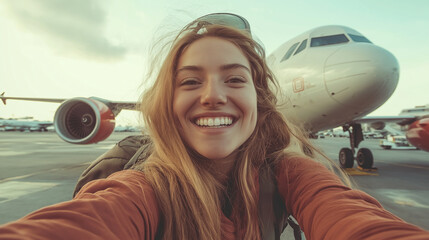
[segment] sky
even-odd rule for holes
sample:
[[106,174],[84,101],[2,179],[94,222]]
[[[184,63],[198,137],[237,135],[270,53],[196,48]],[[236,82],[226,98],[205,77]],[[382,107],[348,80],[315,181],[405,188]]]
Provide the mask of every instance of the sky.
[[[374,43],[386,49],[395,55],[400,65],[400,81],[390,100],[369,115],[397,115],[402,109],[428,104],[429,77],[429,0],[406,0],[318,1],[314,0],[302,1],[281,0],[277,1],[221,0],[182,0],[178,1],[115,0],[1,0],[0,5],[0,92],[6,92],[4,96],[49,98],[99,97],[115,101],[137,101],[145,86],[144,80],[153,56],[150,50],[163,34],[178,30],[193,19],[209,13],[218,12],[232,12],[245,17],[250,23],[253,33],[264,46],[268,55],[284,42],[310,29],[324,25],[342,25],[350,27],[361,33]],[[59,104],[10,101],[5,106],[0,104],[0,118],[15,118],[31,116],[39,120],[52,120]],[[117,118],[117,125],[138,125],[140,117],[137,113],[130,111],[123,111]]]

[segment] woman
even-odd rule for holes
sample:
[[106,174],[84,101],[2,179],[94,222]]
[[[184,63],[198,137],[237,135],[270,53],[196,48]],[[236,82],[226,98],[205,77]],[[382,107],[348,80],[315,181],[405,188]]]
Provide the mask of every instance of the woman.
[[378,202],[363,192],[352,190],[344,185],[334,174],[302,152],[292,153],[292,142],[299,144],[308,155],[314,149],[297,129],[289,124],[276,109],[276,98],[269,86],[277,84],[265,62],[264,50],[251,38],[249,31],[226,26],[226,22],[213,21],[211,17],[198,19],[184,28],[175,40],[159,71],[154,85],[142,97],[141,108],[147,128],[154,144],[150,157],[130,170],[118,172],[103,180],[93,181],[83,187],[73,200],[44,208],[0,229],[0,239],[40,238],[63,239],[71,238],[86,239],[260,239],[261,233],[258,212],[259,190],[258,181],[260,169],[272,169],[277,181],[278,191],[284,200],[288,212],[293,214],[300,224],[308,239],[377,239],[409,237],[413,239],[429,239],[429,233],[417,227],[404,222],[382,208]]

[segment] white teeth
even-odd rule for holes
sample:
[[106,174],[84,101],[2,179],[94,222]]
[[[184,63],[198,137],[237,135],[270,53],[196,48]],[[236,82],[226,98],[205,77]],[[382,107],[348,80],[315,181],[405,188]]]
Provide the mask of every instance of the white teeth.
[[231,117],[202,117],[204,118],[199,118],[195,120],[195,124],[199,125],[197,126],[210,127],[221,127],[228,126],[232,124],[233,120]]
[[218,126],[219,124],[220,126],[220,117],[219,119],[218,117],[214,119],[214,125]]

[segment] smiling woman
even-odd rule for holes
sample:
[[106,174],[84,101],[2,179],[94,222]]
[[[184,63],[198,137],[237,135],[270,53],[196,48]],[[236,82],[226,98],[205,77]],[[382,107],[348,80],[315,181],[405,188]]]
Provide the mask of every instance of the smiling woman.
[[[266,150],[270,153],[284,149],[290,135],[286,129],[281,127],[284,123],[282,116],[275,109],[275,95],[267,88],[269,80],[273,80],[262,56],[263,51],[249,36],[249,31],[199,22],[184,29],[182,38],[178,38],[164,62],[154,86],[142,98],[142,112],[155,147],[154,154],[139,168],[145,172],[157,171],[159,175],[150,174],[149,181],[154,182],[161,202],[170,202],[161,208],[166,224],[164,235],[167,240],[180,233],[184,234],[182,239],[217,239],[221,237],[221,220],[218,216],[220,209],[239,225],[237,229],[245,229],[244,236],[259,235],[257,209],[257,201],[254,194],[255,187],[252,173],[264,162]],[[273,123],[255,129],[268,115]],[[278,144],[271,144],[268,135],[278,140]],[[184,208],[176,208],[170,207],[188,205],[192,211],[188,211]],[[246,203],[244,208],[234,208],[239,202]],[[233,193],[227,194],[229,184]],[[171,194],[180,197],[171,199]],[[264,71],[257,72],[257,68]],[[270,145],[272,149],[265,149]],[[173,217],[180,216],[180,220]]]
[[373,198],[344,184],[336,175],[314,159],[312,152],[317,151],[297,127],[290,124],[277,109],[277,100],[270,86],[278,86],[266,63],[263,48],[252,39],[248,22],[235,14],[212,14],[198,19],[185,27],[174,41],[159,71],[154,85],[143,94],[140,106],[150,138],[153,143],[141,147],[148,153],[146,161],[137,161],[132,170],[119,171],[105,179],[88,182],[77,194],[73,200],[42,209],[0,228],[0,239],[38,238],[69,239],[279,239],[287,220],[294,228],[296,238],[300,239],[301,233],[292,220],[281,217],[289,213],[295,217],[308,239],[398,239],[404,237],[415,239],[428,239],[429,233],[415,226],[404,222],[387,211]]

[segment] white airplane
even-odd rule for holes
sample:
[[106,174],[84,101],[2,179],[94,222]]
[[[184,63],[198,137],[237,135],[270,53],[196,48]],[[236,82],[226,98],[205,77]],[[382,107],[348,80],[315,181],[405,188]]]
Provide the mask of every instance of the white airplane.
[[0,128],[2,128],[6,131],[12,131],[16,130],[21,131],[39,131],[41,132],[48,131],[48,127],[53,125],[53,122],[43,121],[30,121],[15,119],[0,119]]
[[[302,125],[311,133],[340,126],[350,134],[350,148],[341,148],[339,155],[340,166],[347,168],[352,167],[355,159],[361,168],[373,168],[373,156],[370,150],[365,147],[355,151],[363,139],[361,123],[370,123],[373,128],[379,129],[384,127],[385,122],[396,122],[400,124],[410,126],[407,135],[409,142],[423,150],[429,151],[429,118],[422,118],[410,115],[404,116],[364,117],[369,113],[381,106],[393,93],[398,83],[399,77],[399,67],[396,58],[388,51],[372,43],[360,33],[350,28],[342,26],[323,26],[308,31],[283,44],[266,59],[280,84],[283,92],[281,98],[287,98],[287,103],[279,109],[287,117],[297,123]],[[135,102],[115,102],[98,98],[47,99],[31,98],[5,97],[3,93],[0,97],[5,104],[7,99],[54,102],[62,103],[55,114],[54,121],[55,128],[59,136],[64,140],[71,143],[82,144],[93,143],[104,140],[114,131],[115,118],[122,109],[128,109],[135,110]]]

